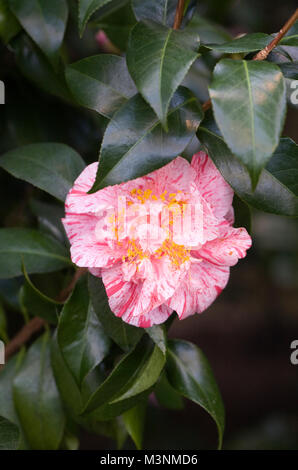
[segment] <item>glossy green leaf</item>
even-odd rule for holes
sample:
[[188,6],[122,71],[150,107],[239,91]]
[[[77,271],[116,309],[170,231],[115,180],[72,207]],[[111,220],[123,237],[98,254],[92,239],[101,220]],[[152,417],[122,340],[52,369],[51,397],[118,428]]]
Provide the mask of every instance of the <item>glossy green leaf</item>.
[[110,119],[117,109],[136,93],[136,89],[129,75],[124,58],[107,54],[102,54],[95,56],[86,58],[67,67],[66,70],[66,77],[69,87],[77,101],[83,106],[94,110]]
[[29,273],[42,273],[55,271],[71,265],[71,261],[69,260],[67,250],[61,245],[49,237],[33,229],[17,228],[4,228],[0,230],[0,278],[8,279],[22,274],[22,259]]
[[[18,353],[8,360],[1,370],[0,373],[0,416],[6,419],[10,422],[17,426],[20,432],[16,448],[19,450],[27,450],[28,447],[25,441],[23,433],[16,411],[13,399],[13,380],[15,376],[22,364],[25,354],[25,350],[23,347]],[[0,447],[1,449],[2,440],[0,437]]]
[[249,232],[247,233],[251,233],[252,216],[250,206],[245,202],[236,194],[234,194],[233,203],[234,214],[234,218],[235,218],[233,226],[236,227],[244,227]]
[[[127,399],[121,400],[119,402],[111,403],[107,403],[101,406],[90,413],[86,415],[86,419],[93,420],[94,423],[102,422],[106,422],[113,419],[117,418],[130,409],[134,407],[138,404],[142,402],[147,401],[149,396],[153,390],[153,386],[142,393],[133,396]],[[96,428],[97,424],[94,425]]]
[[98,389],[91,397],[84,410],[84,414],[90,412],[106,404],[116,404],[139,395],[146,391],[156,383],[165,363],[165,356],[157,346],[153,346],[153,343],[143,338],[130,353],[126,354],[115,367],[111,373]]
[[81,157],[76,151],[64,144],[56,143],[38,143],[17,148],[8,152],[0,157],[0,167],[4,169],[16,177],[24,180],[32,184],[54,196],[62,201],[64,201],[68,192],[71,188],[74,181],[84,168],[85,164]]
[[160,349],[164,354],[166,353],[167,341],[167,332],[165,326],[166,325],[155,325],[151,327],[145,329],[146,332],[152,340]]
[[22,270],[24,275],[25,281],[23,286],[21,290],[21,300],[22,304],[31,315],[39,316],[43,318],[47,321],[52,324],[57,324],[58,320],[58,310],[62,303],[55,300],[42,293],[32,282],[28,275],[24,264]]
[[12,13],[9,8],[9,0],[0,0],[0,37],[6,44],[17,34],[18,34],[21,29],[21,27],[15,16]]
[[65,419],[62,405],[51,368],[50,357],[49,332],[40,337],[30,348],[27,354],[20,370],[16,376],[13,384],[15,406],[24,432],[31,449],[38,450],[54,450],[58,449],[64,433],[64,429]]
[[90,18],[99,8],[104,6],[105,4],[109,3],[114,0],[78,0],[79,16],[78,15],[79,29],[80,35],[82,36],[84,32],[86,26]]
[[0,371],[0,388],[1,392],[0,397],[0,415],[10,421],[19,426],[19,421],[16,412],[13,400],[13,395],[12,390],[13,380],[23,360],[24,356],[24,350],[21,350],[18,354],[12,357],[3,367]]
[[137,405],[124,413],[122,416],[127,431],[135,444],[137,449],[140,450],[142,449],[143,436],[144,430],[146,411],[147,403],[142,402]]
[[1,301],[0,302],[0,340],[4,341],[6,343],[8,342],[7,325],[6,314]]
[[[245,168],[231,152],[221,136],[219,135],[214,123],[206,120],[199,129],[198,133],[198,137],[215,164],[225,179],[232,187],[241,199],[260,210],[280,215],[294,216],[298,216],[298,202],[297,185],[295,185],[295,174],[297,174],[298,159],[297,146],[290,138],[282,138],[280,144],[267,167],[263,170],[256,190],[252,193],[249,175]],[[284,165],[284,175],[276,169],[279,164]],[[271,168],[275,172],[271,173]]]
[[40,231],[51,236],[56,239],[60,242],[65,244],[69,243],[61,220],[64,216],[65,213],[63,205],[48,203],[34,199],[31,199],[30,203],[30,207],[33,213],[37,217],[38,223],[38,227]]
[[19,292],[22,285],[23,281],[21,277],[17,278],[5,279],[0,279],[0,298],[3,302],[5,306],[6,305],[11,309],[15,311],[20,311]]
[[283,76],[279,68],[274,64],[266,62],[223,59],[216,65],[209,90],[216,121],[226,142],[232,151],[246,167],[250,174],[253,189],[256,187],[261,171],[270,158],[278,144],[284,120],[286,105],[285,85]]
[[57,65],[59,56],[59,50],[61,46],[65,32],[68,15],[68,5],[66,0],[25,0],[8,0],[11,9],[27,33],[55,66]]
[[220,44],[231,40],[231,35],[226,31],[219,25],[202,17],[196,13],[195,13],[188,25],[188,29],[194,31],[199,34],[201,43],[205,45],[212,43]]
[[152,0],[132,0],[132,4],[135,15],[138,21],[147,20],[151,20],[164,25],[171,27],[173,26],[177,5],[177,0],[156,0],[152,2]]
[[187,31],[187,29],[183,30],[174,30],[153,22],[148,22],[144,23],[138,23],[131,32],[128,44],[126,58],[129,71],[140,93],[153,109],[165,127],[167,124],[167,114],[170,102],[174,93],[183,80],[189,69],[192,64],[198,56],[197,52],[199,45],[199,37],[197,33]]
[[136,23],[136,19],[132,10],[131,6],[131,2],[127,2],[123,6],[110,14],[103,17],[100,16],[98,21],[93,22],[93,26],[104,31],[109,39],[116,47],[122,51],[126,50],[129,35],[132,28]]
[[103,327],[106,334],[125,351],[127,351],[139,341],[145,330],[127,324],[122,319],[115,316],[109,308],[107,296],[104,286],[101,279],[90,275],[89,278],[89,290],[92,303],[99,320]]
[[23,33],[14,38],[10,45],[15,54],[15,60],[22,74],[29,80],[41,89],[51,94],[70,102],[72,98],[65,82],[64,71],[56,70],[34,43],[25,33]]
[[246,53],[260,50],[266,47],[272,39],[270,35],[263,33],[251,33],[253,34],[248,34],[227,42],[219,44],[205,44],[205,47],[215,50],[222,53]]
[[266,168],[272,176],[287,188],[288,188],[290,192],[298,198],[298,145],[294,141],[289,138],[282,138],[279,145],[274,154],[272,158],[268,163]]
[[154,393],[160,405],[166,408],[170,409],[179,410],[184,408],[183,398],[181,396],[169,383],[165,373],[163,373],[154,389]]
[[0,450],[17,450],[20,437],[20,432],[18,426],[11,422],[1,416],[0,417]]
[[278,66],[281,70],[283,74],[286,78],[297,80],[298,78],[298,61],[293,61],[295,62],[291,62],[279,63],[277,64]]
[[287,46],[298,47],[298,21],[295,22],[295,23],[288,32],[279,42],[280,45]]
[[83,380],[91,370],[99,364],[105,357],[109,351],[110,343],[109,339],[107,338],[90,302],[87,283],[87,281],[84,277],[76,286],[71,296],[66,303],[61,313],[58,330],[58,343],[65,361],[78,384],[80,386]]
[[182,395],[198,404],[206,410],[215,421],[218,429],[219,439],[219,448],[221,448],[225,421],[225,416],[224,407],[218,387],[216,383],[210,366],[206,358],[200,349],[195,345],[189,342],[180,340],[171,340],[169,344],[167,364],[167,376],[171,385]]
[[56,383],[65,408],[68,414],[73,420],[77,421],[77,418],[79,415],[83,405],[82,398],[79,388],[74,378],[66,364],[57,341],[57,333],[56,331],[51,341],[51,363]]
[[160,122],[148,104],[144,101],[140,95],[136,95],[123,105],[113,117],[106,130],[101,148],[99,168],[95,182],[91,192],[96,191],[106,186],[115,184],[142,176],[165,165],[182,152],[193,137],[203,115],[201,107],[194,96],[188,89],[180,87],[174,96],[168,115],[168,121],[169,131],[165,133]]

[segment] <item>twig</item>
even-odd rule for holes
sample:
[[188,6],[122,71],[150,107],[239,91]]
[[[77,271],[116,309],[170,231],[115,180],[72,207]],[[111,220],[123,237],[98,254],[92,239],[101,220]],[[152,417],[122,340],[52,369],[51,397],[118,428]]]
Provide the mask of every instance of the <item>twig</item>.
[[19,332],[8,344],[5,348],[5,360],[7,361],[9,357],[16,353],[27,341],[46,324],[45,320],[39,317],[34,317],[31,321],[24,326]]
[[[252,60],[256,60],[261,61],[267,58],[267,57],[272,50],[277,46],[280,41],[288,31],[293,25],[298,18],[298,9],[297,9],[280,30],[278,34],[275,37],[265,48],[260,51],[254,56]],[[210,99],[203,103],[202,107],[204,111],[208,110],[211,106],[211,101]]]
[[175,17],[174,21],[173,28],[174,29],[176,30],[180,28],[183,17],[184,10],[185,0],[178,0],[177,8],[176,10]]
[[[5,359],[6,361],[19,350],[22,346],[28,342],[33,335],[42,329],[46,325],[46,321],[42,318],[38,317],[35,317],[28,322],[7,345],[5,348]],[[78,280],[87,270],[87,268],[79,268],[75,273],[69,285],[58,294],[57,300],[62,301],[66,300],[69,295],[74,288]]]
[[87,268],[79,268],[75,273],[69,285],[58,294],[57,300],[62,302],[65,301],[74,288],[78,280],[87,272]]
[[285,24],[280,30],[279,32],[270,43],[253,57],[253,60],[262,60],[266,59],[269,54],[277,45],[284,36],[293,25],[298,18],[298,7],[295,12],[293,14],[288,20]]

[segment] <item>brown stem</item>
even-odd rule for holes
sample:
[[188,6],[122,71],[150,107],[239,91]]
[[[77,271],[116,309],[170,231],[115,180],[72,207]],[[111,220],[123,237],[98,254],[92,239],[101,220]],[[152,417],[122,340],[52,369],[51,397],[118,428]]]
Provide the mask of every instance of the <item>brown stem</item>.
[[45,320],[39,317],[34,317],[31,321],[24,326],[19,332],[8,344],[5,349],[5,360],[7,361],[9,357],[10,357],[18,351],[28,340],[46,324]]
[[183,17],[184,10],[185,0],[178,0],[177,8],[176,10],[175,17],[174,21],[173,28],[174,29],[176,30],[180,28]]
[[[6,361],[19,350],[22,346],[28,342],[33,335],[39,331],[46,325],[46,321],[39,317],[35,317],[28,322],[7,345],[5,348],[5,359]],[[74,288],[78,280],[87,270],[87,268],[79,268],[75,273],[69,285],[58,294],[57,300],[62,302],[66,300],[69,295]]]
[[298,18],[298,7],[296,10],[280,30],[278,34],[275,37],[266,47],[256,54],[253,58],[253,60],[262,60],[266,59],[269,54],[277,45],[284,36],[293,25]]
[[64,302],[67,298],[74,288],[78,280],[86,273],[87,269],[88,268],[79,268],[75,273],[69,285],[64,289],[60,292],[57,298],[58,301]]
[[[254,56],[252,60],[256,60],[260,61],[266,59],[270,52],[277,46],[280,41],[288,31],[293,25],[298,18],[298,9],[296,9],[296,10],[293,14],[287,21],[276,36],[275,37],[265,48],[260,51]],[[211,106],[211,101],[209,98],[202,106],[204,111],[208,110]]]

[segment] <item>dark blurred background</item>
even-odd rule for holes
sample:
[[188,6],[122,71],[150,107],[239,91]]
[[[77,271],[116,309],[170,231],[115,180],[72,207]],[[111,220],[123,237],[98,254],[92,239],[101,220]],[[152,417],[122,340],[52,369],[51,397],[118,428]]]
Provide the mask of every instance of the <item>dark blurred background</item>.
[[[211,363],[226,406],[226,427],[224,449],[298,449],[298,366],[290,363],[291,342],[298,339],[298,220],[253,211],[252,235],[253,245],[246,258],[231,270],[230,283],[217,300],[206,312],[183,321],[175,320],[169,335],[190,340],[202,348]],[[64,142],[77,149],[87,162],[96,161],[105,120],[90,112],[68,105],[63,101],[37,89],[31,81],[18,74],[13,53],[0,45],[0,77],[6,84],[6,104],[0,110],[0,152],[35,141],[51,141]],[[199,449],[216,447],[216,429],[210,418],[197,406],[187,402],[183,411],[164,410],[152,398],[147,414],[144,449]],[[234,36],[246,32],[261,32],[272,33],[278,31],[297,6],[296,1],[226,0],[205,0],[200,3],[199,12],[207,18],[220,23]],[[31,196],[31,188],[1,171],[0,176],[0,226],[30,225],[33,217],[27,203]],[[70,25],[67,34],[67,60],[72,61],[101,51],[91,29],[80,42],[74,25]],[[16,297],[18,280],[8,283],[0,281],[0,298],[5,304],[10,316],[9,334],[13,335],[20,323]],[[290,105],[283,134],[298,142],[298,108]],[[114,443],[107,439],[82,433],[82,449],[107,449],[114,447]],[[134,448],[128,441],[124,448]],[[44,198],[37,190],[34,195]]]

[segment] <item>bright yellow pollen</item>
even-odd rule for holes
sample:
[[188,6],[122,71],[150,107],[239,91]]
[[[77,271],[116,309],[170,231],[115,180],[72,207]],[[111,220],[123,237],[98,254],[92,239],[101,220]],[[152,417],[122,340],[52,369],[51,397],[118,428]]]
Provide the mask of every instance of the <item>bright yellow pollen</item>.
[[173,265],[179,267],[181,264],[190,259],[189,252],[183,245],[179,245],[172,241],[168,239],[166,239],[163,243],[162,245],[155,253],[159,259],[164,255],[167,255],[170,259]]

